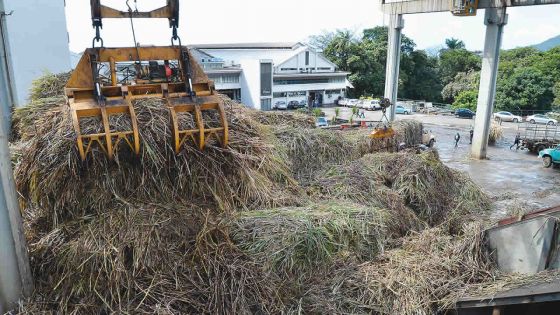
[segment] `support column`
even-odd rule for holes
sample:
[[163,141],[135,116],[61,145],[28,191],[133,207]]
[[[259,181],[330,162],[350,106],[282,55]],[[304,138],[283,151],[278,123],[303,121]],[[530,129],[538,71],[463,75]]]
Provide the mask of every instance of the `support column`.
[[393,105],[388,109],[390,122],[395,120],[398,85],[399,70],[400,62],[402,30],[404,26],[404,22],[402,14],[391,14],[390,17],[388,32],[388,38],[387,61],[386,68],[385,89],[384,93],[385,97],[389,99]]
[[494,105],[499,56],[502,38],[503,28],[507,22],[506,7],[502,8],[491,8],[485,9],[485,20],[486,30],[479,89],[472,147],[471,152],[472,157],[478,159],[485,159],[487,154],[488,140],[493,109]]
[[[7,122],[0,118],[0,315],[16,307],[19,300],[31,294],[33,288],[26,244],[24,235],[17,194],[14,181],[9,148],[8,143],[8,135],[5,130],[5,123]],[[1,108],[0,113],[3,113],[5,109]]]

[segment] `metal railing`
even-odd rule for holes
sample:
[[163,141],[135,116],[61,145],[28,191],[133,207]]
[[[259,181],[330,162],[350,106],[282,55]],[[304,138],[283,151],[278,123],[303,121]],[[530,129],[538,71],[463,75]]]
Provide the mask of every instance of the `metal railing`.
[[518,131],[522,139],[526,139],[544,141],[560,141],[560,130],[558,126],[550,125],[542,125],[527,123],[523,123],[518,126]]

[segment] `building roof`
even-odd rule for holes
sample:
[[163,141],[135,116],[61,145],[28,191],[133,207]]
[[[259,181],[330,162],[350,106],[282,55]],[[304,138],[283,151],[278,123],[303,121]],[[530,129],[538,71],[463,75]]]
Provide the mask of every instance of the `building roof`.
[[202,57],[211,58],[216,58],[210,54],[199,49],[195,47],[189,47],[192,48],[191,51],[192,53],[193,49],[196,53],[200,54],[201,59]]
[[335,72],[319,72],[305,73],[307,72],[301,73],[276,73],[274,74],[274,78],[308,78],[327,77],[346,76],[350,74],[349,72],[337,71]]
[[204,69],[204,72],[207,74],[238,74],[242,72],[242,69],[238,67],[230,67],[232,68],[228,68],[208,69]]
[[[280,66],[302,52],[308,50],[316,53],[315,48],[300,42],[267,42],[263,43],[249,43],[209,44],[191,45],[192,50],[204,53],[208,56],[219,58],[226,62],[233,62],[237,63],[241,60],[246,59],[251,59],[272,60],[275,66]],[[320,53],[318,53],[322,59],[336,68],[336,65],[327,59]]]
[[296,42],[268,42],[260,43],[240,43],[218,44],[199,44],[191,45],[191,47],[199,49],[286,49],[291,50],[297,48],[303,44]]

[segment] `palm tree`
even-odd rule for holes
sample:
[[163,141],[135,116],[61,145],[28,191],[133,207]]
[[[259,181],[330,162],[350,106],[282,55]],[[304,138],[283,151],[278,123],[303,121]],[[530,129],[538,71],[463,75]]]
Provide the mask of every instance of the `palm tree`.
[[340,115],[340,108],[338,107],[336,108],[335,109],[335,114],[333,118],[333,123],[335,124]]
[[464,49],[465,47],[465,45],[463,41],[455,38],[449,38],[445,40],[445,41],[447,48],[451,50],[458,49]]

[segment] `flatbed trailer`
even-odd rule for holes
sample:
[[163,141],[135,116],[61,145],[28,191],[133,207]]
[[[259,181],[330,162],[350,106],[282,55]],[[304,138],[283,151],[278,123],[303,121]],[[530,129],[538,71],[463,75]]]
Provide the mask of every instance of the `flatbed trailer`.
[[533,153],[537,153],[544,149],[549,148],[555,147],[560,144],[560,128],[556,125],[543,125],[527,123],[522,123],[524,124],[519,124],[518,131],[520,135],[521,139],[521,146],[526,149]]

